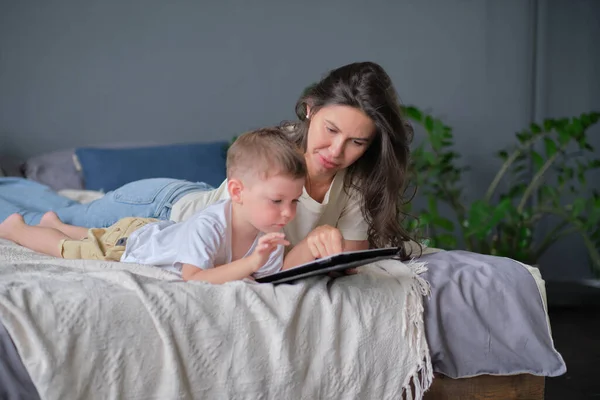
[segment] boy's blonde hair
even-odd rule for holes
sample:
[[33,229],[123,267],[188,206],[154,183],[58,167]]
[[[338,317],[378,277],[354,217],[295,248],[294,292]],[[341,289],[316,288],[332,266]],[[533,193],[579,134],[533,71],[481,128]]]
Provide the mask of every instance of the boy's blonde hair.
[[307,171],[304,157],[300,151],[288,138],[281,128],[271,127],[248,132],[238,137],[228,149],[226,163],[227,179],[253,176],[263,180],[275,175],[283,175],[295,179],[306,178]]

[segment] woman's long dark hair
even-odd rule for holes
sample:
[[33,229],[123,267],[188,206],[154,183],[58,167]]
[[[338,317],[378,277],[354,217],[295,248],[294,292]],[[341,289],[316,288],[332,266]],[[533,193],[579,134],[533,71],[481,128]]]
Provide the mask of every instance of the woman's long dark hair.
[[372,62],[362,62],[347,65],[333,70],[320,81],[306,89],[296,104],[296,113],[300,121],[290,130],[293,140],[306,152],[307,133],[310,121],[307,117],[307,104],[311,108],[311,115],[327,105],[342,105],[354,107],[365,113],[375,123],[376,133],[366,152],[355,162],[347,168],[344,185],[346,192],[351,187],[356,189],[363,196],[362,209],[363,215],[369,226],[368,237],[370,247],[398,246],[404,248],[403,243],[411,239],[407,231],[402,227],[401,222],[406,215],[403,211],[404,196],[413,130],[410,125],[402,118],[398,98],[390,78],[381,66]]

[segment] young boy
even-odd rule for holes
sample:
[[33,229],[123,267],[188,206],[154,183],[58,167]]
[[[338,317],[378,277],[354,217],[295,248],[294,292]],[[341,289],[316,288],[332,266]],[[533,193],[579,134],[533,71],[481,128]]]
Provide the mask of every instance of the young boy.
[[231,199],[220,201],[199,212],[184,222],[160,221],[144,218],[124,218],[108,228],[86,228],[63,224],[53,212],[47,213],[38,226],[27,226],[20,215],[13,214],[0,224],[0,238],[9,239],[29,249],[58,257],[74,259],[98,259],[154,265],[181,273],[183,280],[198,280],[219,283],[266,275],[277,272],[282,268],[284,247],[290,243],[285,240],[282,228],[295,217],[297,202],[302,193],[306,172],[306,165],[303,157],[277,128],[268,128],[243,134],[230,147],[227,154],[227,188]]

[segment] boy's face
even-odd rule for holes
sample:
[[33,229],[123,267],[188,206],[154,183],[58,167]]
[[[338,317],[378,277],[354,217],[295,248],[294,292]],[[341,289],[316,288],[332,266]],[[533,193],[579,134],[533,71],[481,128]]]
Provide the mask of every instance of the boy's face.
[[256,178],[244,186],[242,193],[242,205],[245,216],[250,223],[258,230],[265,233],[278,232],[295,217],[297,202],[302,193],[305,181],[305,178],[295,179],[282,175],[274,175],[264,179]]

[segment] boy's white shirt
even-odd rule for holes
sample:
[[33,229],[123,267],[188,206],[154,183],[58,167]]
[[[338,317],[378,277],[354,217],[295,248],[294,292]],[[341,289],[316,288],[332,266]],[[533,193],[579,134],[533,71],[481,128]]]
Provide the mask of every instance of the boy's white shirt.
[[[146,225],[131,234],[127,239],[125,252],[121,258],[121,262],[133,263],[157,266],[181,274],[182,264],[190,264],[203,269],[207,269],[232,262],[231,200],[225,199],[217,202],[196,213],[181,223],[177,223],[173,221],[161,221]],[[278,246],[269,259],[252,277],[259,278],[279,271],[283,265],[284,246]],[[249,256],[254,250],[262,233],[260,232],[245,256]]]
[[[338,228],[346,240],[368,240],[368,227],[361,210],[361,199],[359,194],[351,188],[348,195],[343,187],[345,171],[340,171],[336,175],[322,203],[317,202],[309,196],[304,188],[300,198],[295,218],[283,228],[287,240],[293,245],[296,245],[308,235],[316,227],[327,224]],[[210,191],[191,193],[183,197],[173,205],[171,212],[170,219],[177,222],[186,220],[197,212],[218,201],[229,198],[226,180],[218,188]]]

